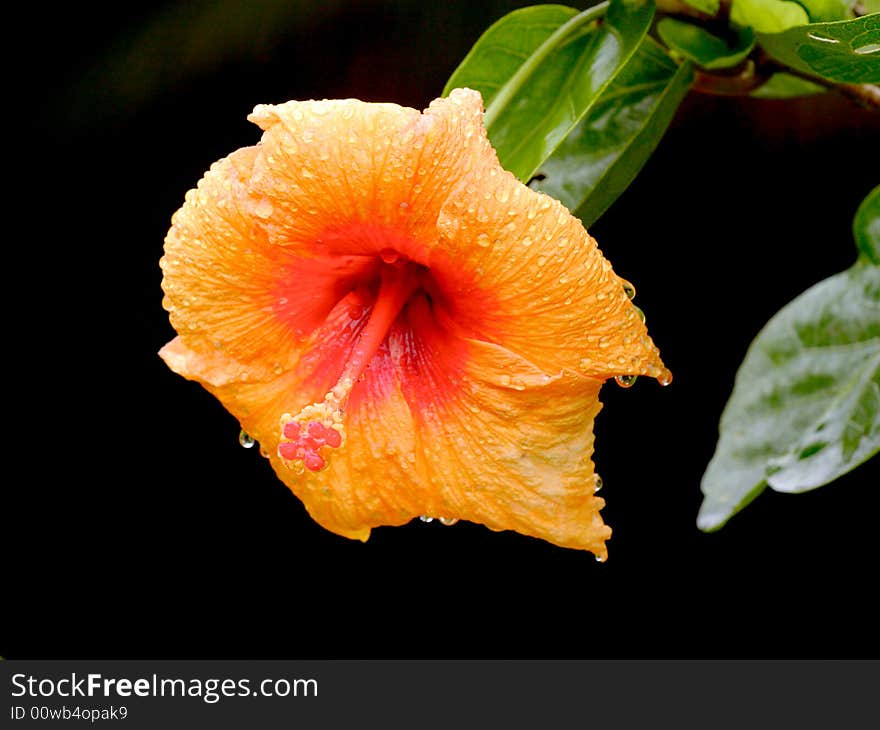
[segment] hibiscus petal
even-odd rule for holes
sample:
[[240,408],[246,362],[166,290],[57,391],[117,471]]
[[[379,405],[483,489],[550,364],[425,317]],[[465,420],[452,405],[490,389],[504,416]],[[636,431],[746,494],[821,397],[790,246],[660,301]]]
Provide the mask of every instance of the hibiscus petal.
[[249,182],[259,147],[244,148],[214,164],[195,190],[188,191],[185,204],[173,217],[162,260],[165,309],[169,311],[172,325],[189,347],[207,356],[215,354],[218,368],[221,358],[226,358],[226,377],[233,380],[264,380],[293,367],[303,349],[305,336],[321,323],[346,292],[351,282],[374,265],[362,259],[339,259],[330,266],[319,266],[269,243],[249,192]]
[[[604,379],[619,375],[649,375],[667,383],[670,378],[639,314],[624,290],[624,281],[617,276],[581,223],[553,198],[531,190],[498,166],[487,165],[478,175],[460,186],[444,207],[438,220],[439,246],[462,268],[479,273],[470,283],[460,279],[457,288],[446,295],[454,304],[453,319],[482,339],[496,342],[552,373],[565,369]],[[489,291],[494,306],[484,305]]]
[[300,251],[304,255],[376,255],[382,248],[392,248],[413,261],[428,265],[436,235],[435,225],[440,209],[463,177],[495,156],[482,128],[482,102],[479,93],[469,90],[456,90],[449,98],[435,100],[424,113],[392,104],[367,104],[354,99],[292,102],[276,106],[260,105],[249,118],[265,130],[252,180],[252,193],[264,201],[269,236],[275,244]]

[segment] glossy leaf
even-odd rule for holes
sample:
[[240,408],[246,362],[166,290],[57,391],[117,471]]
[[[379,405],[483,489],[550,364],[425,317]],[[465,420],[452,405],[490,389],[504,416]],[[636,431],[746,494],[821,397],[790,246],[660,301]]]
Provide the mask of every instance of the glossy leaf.
[[741,63],[748,56],[755,44],[755,36],[751,28],[744,27],[736,31],[736,41],[732,47],[724,40],[693,24],[668,17],[661,20],[657,26],[657,32],[667,46],[705,69],[717,69],[733,67]]
[[792,28],[782,33],[757,35],[759,42],[766,52],[776,60],[796,70],[841,83],[880,83],[880,13],[851,20],[828,23],[816,23],[801,27]]
[[738,372],[733,392],[721,418],[719,442],[701,484],[705,496],[697,522],[702,530],[716,530],[768,486],[780,492],[802,492],[827,484],[880,451],[880,265],[880,188],[876,188],[855,215],[854,230],[861,254],[855,266],[818,284],[791,302],[771,319],[752,344]]
[[827,22],[847,19],[852,17],[852,7],[855,0],[797,0],[807,11],[812,22]]
[[[654,6],[650,0],[612,0],[569,17],[547,35],[535,48],[533,42],[549,29],[545,22],[551,11],[542,12],[531,25],[528,11],[539,13],[531,7],[521,10],[515,20],[506,15],[483,35],[449,80],[445,93],[457,86],[469,86],[483,93],[486,106],[485,120],[489,136],[503,166],[524,181],[529,180],[535,171],[552,153],[595,102],[632,55],[647,31],[653,18]],[[495,62],[511,47],[520,56],[512,62]],[[545,24],[539,28],[538,18]]]
[[454,88],[467,87],[481,91],[485,107],[489,106],[502,88],[518,70],[558,29],[577,15],[579,11],[567,6],[548,4],[522,8],[509,13],[497,21],[484,32],[450,77],[443,91],[443,96],[447,96]]
[[693,70],[690,63],[678,65],[654,42],[647,38],[628,64],[576,128],[541,167],[539,179],[533,182],[532,186],[560,200],[580,217],[588,228],[628,186],[653,152],[689,88],[693,78]]
[[750,96],[769,99],[785,99],[812,95],[827,92],[827,88],[793,75],[782,72],[778,72],[772,75],[769,80],[752,92]]
[[806,11],[798,3],[785,0],[733,0],[730,17],[733,22],[742,27],[751,27],[756,31],[764,33],[777,33],[792,27],[809,23],[809,18]]

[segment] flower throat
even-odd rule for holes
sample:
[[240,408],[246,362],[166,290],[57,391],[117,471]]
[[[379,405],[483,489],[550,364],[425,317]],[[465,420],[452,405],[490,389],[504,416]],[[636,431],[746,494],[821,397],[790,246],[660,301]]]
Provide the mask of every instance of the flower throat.
[[326,467],[327,449],[337,449],[345,442],[344,406],[354,385],[358,381],[381,346],[393,324],[411,296],[421,285],[420,267],[404,259],[394,249],[383,249],[379,254],[379,289],[369,317],[358,338],[351,357],[346,364],[337,382],[320,403],[308,405],[295,415],[285,413],[280,418],[281,438],[277,453],[286,466],[299,474],[306,469],[317,472]]

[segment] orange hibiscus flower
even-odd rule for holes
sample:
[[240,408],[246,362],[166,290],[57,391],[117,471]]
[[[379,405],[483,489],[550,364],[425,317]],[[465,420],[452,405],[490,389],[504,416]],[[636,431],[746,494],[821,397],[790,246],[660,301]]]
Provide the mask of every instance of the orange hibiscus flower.
[[554,199],[525,187],[501,167],[482,124],[482,100],[477,92],[459,88],[424,111],[347,99],[257,106],[250,118],[264,130],[261,142],[215,163],[174,215],[162,258],[164,303],[178,336],[159,353],[173,370],[209,389],[260,443],[277,474],[304,503],[315,520],[338,534],[366,541],[373,526],[403,524],[422,514],[477,522],[496,530],[510,529],[563,546],[590,550],[604,560],[610,530],[603,522],[591,455],[600,386],[609,377],[646,374],[667,382],[670,377],[620,279],[577,219]]

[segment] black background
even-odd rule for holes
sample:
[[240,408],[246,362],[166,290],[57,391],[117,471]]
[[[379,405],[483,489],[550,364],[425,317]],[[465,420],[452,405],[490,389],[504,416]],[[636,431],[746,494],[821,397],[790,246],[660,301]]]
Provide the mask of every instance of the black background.
[[766,492],[719,533],[704,535],[695,528],[701,474],[713,452],[719,416],[746,348],[765,321],[800,291],[853,263],[851,219],[859,202],[880,179],[880,117],[832,95],[786,103],[691,96],[640,177],[591,231],[619,274],[630,280],[675,382],[665,390],[646,380],[628,391],[606,384],[597,427],[596,464],[605,481],[605,519],[614,529],[608,562],[512,533],[493,533],[477,525],[422,524],[376,529],[366,545],[339,537],[315,525],[257,452],[237,446],[238,424],[205,391],[168,371],[155,352],[174,335],[161,305],[159,258],[171,215],[211,162],[260,137],[245,117],[256,103],[352,96],[425,107],[485,26],[520,3],[336,2],[203,2],[36,10],[19,26],[28,52],[19,55],[9,91],[18,127],[8,136],[9,218],[15,229],[6,246],[9,426],[2,557],[5,607],[0,653],[13,658],[661,657],[866,657],[880,654],[876,620],[878,459],[818,491],[795,496]]

